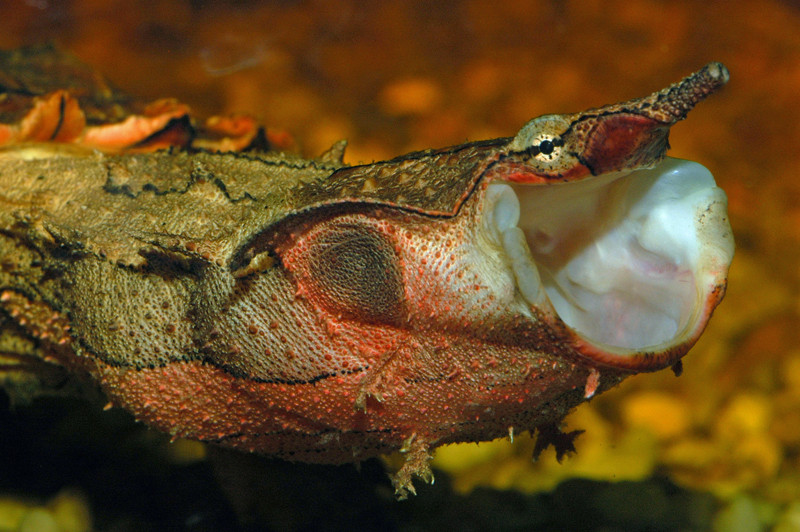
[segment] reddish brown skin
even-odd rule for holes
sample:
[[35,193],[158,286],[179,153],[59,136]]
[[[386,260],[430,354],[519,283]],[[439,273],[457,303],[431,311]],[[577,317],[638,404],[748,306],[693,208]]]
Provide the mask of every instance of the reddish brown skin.
[[[361,390],[361,375],[336,377],[314,384],[269,384],[237,379],[224,371],[201,363],[190,362],[133,372],[100,365],[96,368],[106,387],[125,399],[122,405],[153,426],[178,436],[190,437],[239,449],[308,462],[331,463],[357,461],[400,448],[410,434],[424,435],[427,442],[446,443],[467,440],[481,441],[492,438],[524,419],[518,413],[520,409],[538,410],[549,400],[563,400],[538,391],[551,385],[570,386],[561,375],[532,374],[522,382],[482,391],[462,382],[444,381],[429,385],[435,393],[398,386],[380,402],[370,398],[364,411],[352,407]],[[571,386],[582,395],[585,378],[576,372]],[[476,405],[497,405],[490,414]],[[560,415],[554,407],[550,422],[555,422]],[[419,396],[425,397],[424,407],[420,405]],[[542,425],[550,424],[543,418]]]
[[631,152],[636,153],[645,160],[660,156],[666,149],[666,138],[669,130],[668,126],[649,118],[636,115],[623,115],[615,116],[611,119],[599,120],[589,135],[590,139],[582,156],[584,163],[597,175],[615,171],[619,168],[630,165]]
[[[314,250],[321,239],[331,239],[333,221],[316,223],[276,247],[284,267],[291,272],[296,284],[294,311],[300,314],[305,307],[337,337],[345,339],[330,346],[330,368],[338,367],[336,360],[359,352],[360,367],[346,367],[340,375],[303,382],[267,383],[238,379],[222,369],[204,363],[190,362],[131,371],[100,363],[90,371],[99,375],[110,395],[146,422],[176,434],[302,461],[333,463],[361,459],[398,448],[414,433],[424,442],[480,441],[508,431],[508,427],[529,428],[556,422],[571,405],[581,400],[590,369],[574,363],[576,357],[563,324],[555,323],[550,329],[508,314],[499,306],[494,311],[495,318],[487,322],[484,310],[494,305],[491,294],[479,284],[457,284],[458,271],[443,252],[440,263],[421,266],[441,273],[419,275],[420,265],[401,261],[397,282],[406,291],[392,296],[384,292],[358,306],[332,291],[323,271],[314,267]],[[462,230],[460,221],[404,225],[403,221],[345,216],[346,223],[366,223],[397,246],[385,252],[411,258],[427,232],[442,231],[441,241]],[[464,287],[486,295],[479,313],[464,308],[458,293]],[[304,357],[288,338],[284,358]],[[251,321],[248,333],[258,335],[270,325]],[[604,376],[604,388],[617,382],[613,370]],[[508,340],[503,338],[511,328],[515,332]],[[478,208],[475,201],[463,208]],[[453,292],[441,288],[455,285]]]
[[[681,82],[648,97],[562,117],[565,130],[545,132],[560,142],[568,157],[558,167],[539,165],[537,146],[518,148],[510,138],[475,143],[353,168],[344,167],[332,153],[317,161],[252,159],[211,155],[130,157],[58,162],[31,169],[12,161],[7,172],[21,184],[0,192],[0,201],[10,213],[0,243],[10,249],[0,274],[0,307],[41,344],[37,355],[88,375],[99,383],[113,404],[129,409],[139,419],[170,434],[306,462],[339,463],[356,461],[403,448],[409,460],[395,479],[400,496],[413,489],[412,474],[428,479],[430,451],[441,443],[492,440],[513,430],[541,430],[537,451],[552,442],[561,456],[577,433],[562,435],[554,427],[573,406],[613,386],[630,373],[673,365],[692,346],[725,288],[718,289],[692,339],[666,353],[645,353],[620,361],[583,341],[547,308],[512,309],[513,295],[496,293],[492,278],[478,268],[496,269],[491,275],[509,275],[507,265],[488,262],[477,267],[470,258],[487,186],[495,179],[543,185],[653,165],[665,155],[668,128],[728,79],[723,66],[714,63]],[[83,112],[72,95],[58,91],[38,99],[18,123],[0,129],[0,142],[43,140],[136,151],[197,141],[186,109],[176,102],[160,101],[122,124],[84,127]],[[223,135],[212,148],[240,138],[249,142],[257,126],[245,117],[214,118],[205,129]],[[257,205],[262,197],[298,207],[272,219],[272,204]],[[56,192],[72,199],[65,203],[46,186],[54,179],[65,179]],[[85,175],[69,176],[77,164],[85,164]],[[272,179],[243,177],[251,169]],[[123,306],[127,300],[141,302],[136,309]],[[42,273],[42,262],[58,275]],[[81,200],[93,216],[81,214]]]
[[531,173],[530,168],[526,164],[515,161],[502,161],[492,168],[488,176],[492,179],[504,180],[515,183],[534,184],[546,184],[556,182],[566,182],[578,180],[593,175],[587,166],[579,163],[569,168],[554,175],[543,175],[535,173]]

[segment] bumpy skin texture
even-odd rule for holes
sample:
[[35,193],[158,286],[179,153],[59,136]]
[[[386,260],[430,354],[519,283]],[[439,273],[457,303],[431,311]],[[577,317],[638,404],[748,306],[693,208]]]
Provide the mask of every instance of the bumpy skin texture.
[[[171,434],[294,460],[329,463],[351,462],[403,448],[410,458],[396,479],[399,491],[412,490],[411,474],[429,477],[429,450],[446,442],[486,441],[515,431],[541,429],[563,452],[571,443],[550,428],[577,404],[619,382],[630,371],[600,366],[581,356],[575,338],[557,318],[533,308],[534,319],[514,311],[492,290],[491,278],[511,275],[502,261],[472,261],[484,193],[492,175],[513,170],[521,181],[552,178],[528,163],[535,154],[520,151],[508,138],[419,153],[365,166],[346,167],[333,156],[311,161],[284,155],[165,151],[144,155],[89,152],[49,144],[13,148],[0,155],[0,347],[7,358],[34,361],[27,369],[43,375],[42,365],[63,367],[97,381],[113,404],[129,409],[138,419]],[[617,167],[651,165],[664,154],[667,126],[684,117],[687,109],[663,118],[631,114],[636,102],[628,103],[623,117],[615,111],[571,116],[582,146],[577,167],[560,169],[562,177],[598,169],[604,152],[613,151]],[[624,118],[625,145],[604,146],[585,124],[608,128]]]
[[[62,365],[83,370],[99,382],[110,399],[148,423],[172,434],[304,461],[337,463],[358,460],[397,449],[414,436],[423,469],[429,448],[449,441],[479,441],[555,422],[582,399],[590,368],[575,363],[576,355],[555,328],[509,313],[462,258],[470,256],[470,219],[479,206],[477,194],[463,200],[461,217],[427,216],[388,206],[339,199],[368,178],[376,181],[374,200],[378,202],[382,179],[416,178],[428,168],[450,169],[436,174],[468,190],[486,158],[495,145],[466,146],[434,155],[372,167],[375,171],[336,169],[312,162],[256,160],[240,155],[176,154],[72,158],[0,162],[3,186],[0,205],[3,306],[11,316],[23,316],[27,334],[36,336],[34,310],[68,321],[68,333],[39,335],[39,345]],[[313,197],[318,205],[284,219],[292,202]],[[273,258],[249,272],[244,258],[260,264],[264,252]],[[614,385],[620,377],[608,371],[602,387]],[[340,173],[348,186],[316,187],[321,183],[336,183]],[[441,197],[438,211],[455,210]],[[459,165],[441,165],[442,160],[459,160]]]

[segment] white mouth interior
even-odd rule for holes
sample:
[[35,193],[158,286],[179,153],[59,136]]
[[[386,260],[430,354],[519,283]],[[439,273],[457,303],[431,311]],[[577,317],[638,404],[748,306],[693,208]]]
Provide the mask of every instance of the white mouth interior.
[[703,319],[707,296],[724,275],[733,253],[733,242],[726,215],[726,198],[708,170],[697,163],[667,158],[654,168],[623,174],[610,174],[572,183],[532,186],[492,183],[487,192],[487,219],[493,225],[513,271],[519,291],[528,304],[540,306],[547,298],[561,319],[589,342],[620,352],[669,347],[689,337]]

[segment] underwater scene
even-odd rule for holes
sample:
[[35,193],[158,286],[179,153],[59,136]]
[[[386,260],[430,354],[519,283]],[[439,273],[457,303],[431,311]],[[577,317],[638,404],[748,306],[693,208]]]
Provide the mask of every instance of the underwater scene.
[[[700,0],[522,1],[359,2],[354,0],[257,0],[128,2],[121,0],[14,0],[0,3],[0,50],[53,44],[91,66],[115,89],[148,103],[175,98],[158,109],[190,109],[192,118],[253,116],[264,128],[228,143],[210,121],[200,150],[252,149],[252,142],[326,162],[340,156],[335,143],[347,139],[342,162],[350,166],[388,160],[410,152],[514,136],[534,116],[575,113],[650,95],[715,61],[725,64],[731,79],[669,129],[667,156],[702,163],[725,193],[735,249],[726,283],[708,298],[724,295],[703,333],[685,357],[650,367],[630,365],[631,376],[611,382],[590,373],[561,423],[532,435],[522,426],[491,442],[445,444],[432,451],[433,484],[419,468],[407,500],[397,500],[390,475],[403,469],[407,452],[396,452],[354,464],[330,465],[286,461],[202,444],[151,429],[98,393],[29,398],[0,393],[0,531],[91,531],[430,530],[448,527],[460,530],[751,531],[800,532],[800,165],[795,155],[800,141],[800,2],[785,0],[706,2]],[[0,68],[0,106],[24,91]],[[143,134],[141,142],[168,149],[181,130]],[[560,146],[543,136],[519,153],[548,156]],[[13,358],[0,335],[0,374],[12,367]],[[387,384],[376,383],[362,399],[368,410]],[[665,129],[641,135],[665,148]],[[638,124],[608,132],[626,141]],[[0,306],[0,327],[13,320],[9,307]]]

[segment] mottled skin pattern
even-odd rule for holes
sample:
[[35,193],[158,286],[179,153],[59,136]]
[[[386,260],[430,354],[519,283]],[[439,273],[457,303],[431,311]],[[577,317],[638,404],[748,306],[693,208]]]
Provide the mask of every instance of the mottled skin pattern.
[[395,478],[400,495],[413,490],[411,475],[430,479],[429,452],[442,443],[491,440],[514,431],[541,429],[542,443],[558,443],[560,454],[572,445],[553,428],[571,408],[634,372],[674,365],[697,338],[666,354],[646,353],[629,367],[613,367],[586,355],[591,350],[548,309],[533,308],[533,318],[509,306],[509,293],[498,293],[491,279],[512,275],[499,257],[477,266],[473,258],[486,186],[495,178],[537,183],[652,165],[664,155],[668,128],[728,78],[723,66],[713,64],[683,82],[651,97],[557,119],[568,122],[568,129],[554,132],[556,148],[572,151],[574,162],[543,167],[534,156],[554,148],[544,143],[521,149],[508,138],[413,154],[366,166],[344,167],[335,150],[317,161],[264,153],[247,154],[164,151],[144,155],[89,152],[72,144],[13,145],[0,155],[0,351],[36,376],[43,374],[41,366],[61,366],[97,382],[113,404],[130,410],[138,419],[171,434],[294,460],[327,463],[353,462],[402,448],[409,460]]

